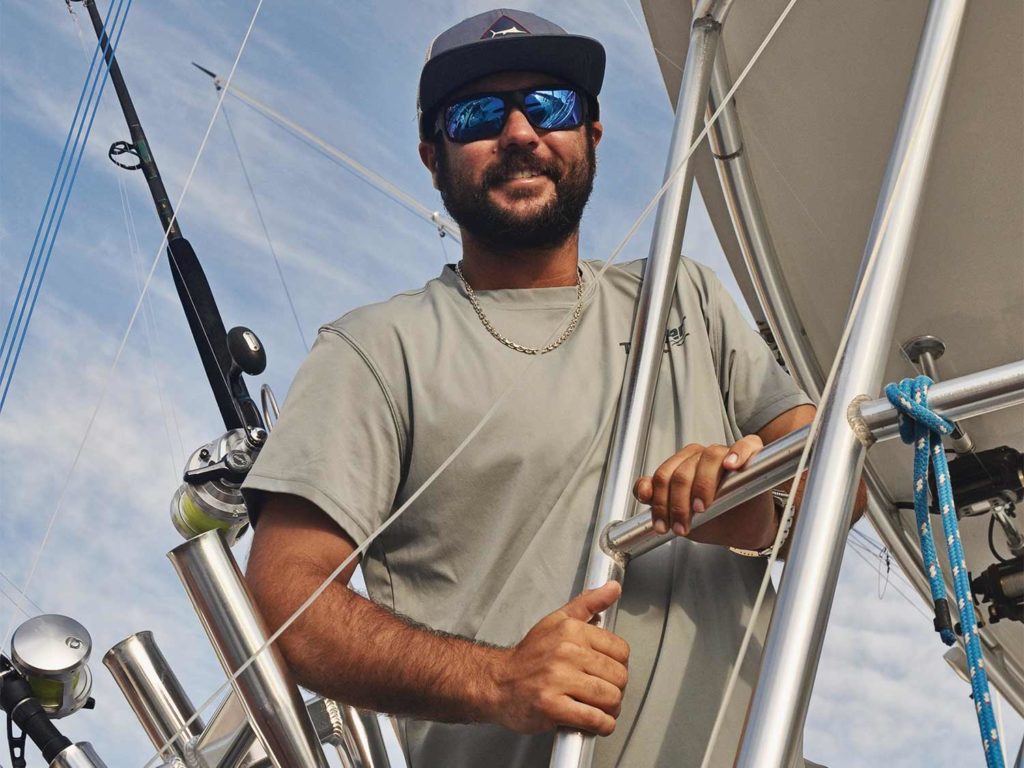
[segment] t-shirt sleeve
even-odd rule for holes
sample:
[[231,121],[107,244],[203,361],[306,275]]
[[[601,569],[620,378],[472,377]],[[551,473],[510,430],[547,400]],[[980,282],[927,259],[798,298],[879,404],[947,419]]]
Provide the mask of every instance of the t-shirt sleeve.
[[331,517],[359,545],[388,516],[401,481],[404,445],[400,416],[385,382],[369,359],[351,340],[334,330],[323,329],[292,383],[281,414],[242,489],[252,519],[258,523],[258,511],[268,493],[292,494],[310,501]]
[[729,417],[743,435],[755,433],[775,418],[791,408],[812,402],[779,363],[765,341],[743,316],[733,300],[716,276],[707,271],[706,275],[709,333],[718,368],[718,376]]

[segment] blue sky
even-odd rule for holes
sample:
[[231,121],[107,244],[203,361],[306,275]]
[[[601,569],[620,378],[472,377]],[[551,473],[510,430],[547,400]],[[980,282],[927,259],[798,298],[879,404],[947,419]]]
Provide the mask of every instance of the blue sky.
[[[93,633],[96,710],[77,714],[62,724],[73,738],[90,740],[112,766],[143,765],[152,754],[147,740],[99,660],[105,650],[132,632],[151,629],[197,705],[220,685],[224,677],[164,553],[179,543],[166,512],[188,453],[219,434],[219,420],[162,256],[144,306],[116,370],[111,365],[161,237],[143,178],[116,168],[105,158],[108,145],[128,136],[111,88],[103,98],[0,426],[0,632],[39,609],[76,616]],[[457,246],[396,203],[229,97],[225,105],[299,318],[296,326],[223,117],[218,118],[178,217],[201,258],[228,326],[245,324],[260,334],[269,352],[265,381],[282,397],[318,325],[353,307],[423,283],[457,255]],[[426,44],[442,27],[489,7],[479,2],[360,3],[266,0],[236,74],[236,84],[380,173],[429,207],[441,205],[416,155],[415,85]],[[885,590],[874,568],[848,549],[806,729],[806,755],[833,768],[878,763],[897,766],[980,764],[980,748],[967,688],[947,668],[929,621],[895,591],[913,592],[895,572]],[[95,42],[85,12],[70,16],[62,0],[1,0],[0,25],[0,317],[9,311]],[[526,3],[520,5],[605,42],[609,54],[597,188],[583,227],[584,256],[606,259],[661,184],[672,116],[636,0]],[[173,201],[177,200],[218,98],[209,80],[190,65],[193,60],[226,76],[256,4],[222,0],[139,3],[132,10],[117,54]],[[696,194],[683,250],[733,283]],[[56,523],[26,597],[18,593],[55,509]],[[648,226],[628,243],[622,258],[647,255]],[[1006,706],[1007,743],[1017,746],[1021,720]]]

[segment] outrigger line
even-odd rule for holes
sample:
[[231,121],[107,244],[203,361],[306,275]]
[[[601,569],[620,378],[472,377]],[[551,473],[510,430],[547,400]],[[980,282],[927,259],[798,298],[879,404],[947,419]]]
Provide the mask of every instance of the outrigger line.
[[[357,175],[372,186],[415,214],[435,225],[441,237],[449,237],[461,243],[460,229],[455,222],[426,206],[381,175],[353,158],[328,142],[237,87],[231,86],[229,93],[256,112],[290,133],[331,160]],[[226,84],[219,75],[193,61],[193,66],[213,79],[215,88],[220,91]]]
[[98,63],[101,49],[106,61],[112,60],[133,0],[118,0],[110,26],[113,37],[112,43],[102,22],[98,29],[99,37],[50,188],[46,202],[0,344],[0,413],[2,413],[53,251],[110,70]]

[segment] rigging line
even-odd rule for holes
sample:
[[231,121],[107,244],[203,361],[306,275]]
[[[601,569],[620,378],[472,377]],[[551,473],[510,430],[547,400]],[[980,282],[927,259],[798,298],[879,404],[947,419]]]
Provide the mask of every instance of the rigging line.
[[[5,329],[3,340],[0,344],[0,353],[4,354],[3,366],[0,370],[0,386],[5,381],[10,363],[10,379],[13,374],[21,348],[20,343],[12,361],[11,355],[21,331],[27,332],[27,328],[36,301],[29,298],[38,275],[40,287],[58,231],[53,232],[53,239],[47,252],[47,246],[53,226],[55,212],[64,198],[64,206],[61,210],[61,221],[79,168],[73,157],[78,153],[78,162],[80,163],[107,78],[107,70],[101,63],[98,69],[95,65],[98,58],[102,63],[101,47],[98,41],[94,54],[65,143],[48,195],[45,207],[35,234],[30,254],[25,267],[14,304]],[[124,0],[117,0],[118,6],[115,12],[111,29],[117,26]],[[0,413],[6,398],[7,388],[5,387],[0,402]],[[84,140],[79,144],[87,118],[90,113]],[[67,183],[72,164],[76,164],[69,186]],[[123,21],[127,16],[126,8],[120,25],[123,30]],[[108,42],[116,49],[116,41],[111,41],[108,37]],[[28,319],[25,319],[25,313],[31,303],[31,308],[28,312]],[[97,84],[100,84],[99,93],[95,92]],[[15,336],[9,335],[13,327]],[[47,253],[44,264],[43,252]],[[38,272],[42,264],[42,275]],[[60,176],[60,183],[58,188],[57,181]],[[54,194],[56,189],[57,195],[54,201]],[[57,230],[61,227],[58,220]],[[41,245],[39,238],[43,235]],[[129,8],[132,0],[128,0]],[[74,141],[70,140],[74,133]],[[8,380],[7,387],[11,386]]]
[[26,601],[40,614],[45,613],[41,607],[26,593],[21,591],[15,582],[0,570],[0,577],[10,585],[18,594],[22,598]]
[[274,262],[280,281],[285,293],[303,348],[308,352],[309,346],[303,333],[302,327],[293,298],[286,281],[281,264],[275,249],[253,185],[245,163],[234,131],[229,118],[227,107],[223,106],[222,112],[232,144],[236,152],[246,184],[251,195],[258,219],[266,239],[268,248]]
[[[413,213],[429,221],[445,231],[459,243],[462,234],[457,224],[441,216],[438,211],[432,210],[381,175],[355,160],[348,155],[324,140],[240,89],[232,89],[231,95],[258,114],[290,133],[304,143],[320,153],[336,164],[355,174],[363,180]],[[219,87],[221,82],[218,76],[214,82]]]
[[[716,718],[716,723],[700,768],[707,768],[712,746],[720,728],[727,701],[735,687],[742,660],[746,653],[771,575],[771,569],[776,560],[785,526],[793,520],[795,496],[799,483],[792,483],[778,533],[767,563],[766,571],[746,629],[739,653]],[[856,318],[867,293],[866,288],[874,271],[878,269],[878,260],[881,247],[897,198],[893,193],[881,215],[872,250],[863,257],[862,280],[847,313],[848,319]],[[846,321],[822,394],[824,401],[831,395],[852,332],[853,322]],[[910,149],[920,141],[924,117],[920,116],[917,122],[911,126],[902,165],[895,169],[895,175],[891,189],[899,190],[909,164]],[[813,444],[819,433],[825,409],[819,407],[809,428],[806,441],[798,462],[796,477],[802,476],[808,462]],[[937,71],[924,90],[922,104],[932,102],[939,80]],[[940,55],[951,56],[955,44],[956,36],[949,36]],[[734,87],[723,100],[723,105],[729,102]]]
[[682,73],[684,67],[678,63],[666,52],[654,45],[654,41],[650,34],[650,31],[644,23],[640,19],[629,0],[622,0],[633,19],[637,24],[644,36],[650,43],[651,50],[664,59],[677,70]]
[[[904,592],[894,583],[890,581],[889,586],[919,613],[924,619],[931,623],[935,616],[929,616],[925,610],[920,605],[920,601],[913,599]],[[883,575],[876,559],[865,554],[859,549],[851,543],[851,550],[870,567],[880,575]]]
[[[150,321],[150,316],[144,309],[143,316],[143,329],[150,361],[165,434],[167,438],[172,477],[177,481],[178,477],[177,466],[184,466],[177,462],[173,441],[168,422],[158,362],[155,353],[153,343],[154,330]],[[141,289],[142,279],[139,254],[137,248],[137,242],[133,240],[127,204],[127,190],[123,175],[118,173],[117,178],[118,190],[124,218],[129,249],[129,256],[132,266],[137,289]],[[151,309],[150,303],[147,296],[147,308]]]
[[[127,185],[124,185],[124,198],[130,232],[130,239],[134,246],[135,261],[138,273],[137,287],[141,292],[142,286],[142,275],[144,271],[144,265],[142,261],[142,252]],[[168,394],[167,401],[171,420],[177,440],[179,451],[175,456],[176,467],[184,467],[188,455],[185,450],[180,427],[174,405],[173,397]],[[164,348],[152,295],[147,296],[143,311],[143,317],[152,329],[152,336],[158,348]],[[177,482],[179,478],[177,472],[175,476]],[[161,380],[159,376],[157,380],[159,385]],[[173,390],[168,386],[168,393]]]
[[[467,436],[410,497],[357,547],[285,621],[275,632],[240,665],[236,671],[207,698],[175,733],[157,749],[156,753],[143,767],[152,768],[177,735],[183,732],[271,645],[291,626],[355,559],[414,502],[457,457],[476,436],[490,419],[504,400],[525,377],[538,356],[532,356],[509,378],[509,384]],[[595,290],[605,274],[675,180],[727,106],[736,91],[744,81],[798,0],[790,0],[779,17],[741,72],[715,112],[709,117],[681,160],[667,175],[666,180],[595,275]],[[549,337],[549,342],[557,336],[562,326],[572,315],[569,311]],[[780,543],[777,537],[767,572],[770,576],[770,566]],[[788,510],[792,518],[792,490]],[[759,600],[763,599],[764,582]],[[778,537],[785,528],[780,526]],[[757,605],[752,616],[756,617]]]
[[[67,475],[63,483],[54,509],[50,515],[44,537],[34,558],[25,585],[26,591],[35,573],[42,554],[48,542],[70,485],[70,481],[79,462],[99,412],[106,399],[114,372],[126,347],[130,333],[138,316],[148,289],[167,243],[167,230],[165,230],[159,246],[153,259],[139,298],[136,302],[112,363],[101,386],[100,396],[91,414]],[[174,213],[168,223],[168,230],[176,220],[178,211],[189,190],[200,159],[206,146],[225,95],[250,37],[264,0],[259,0],[242,40],[228,76],[224,89],[215,107],[176,204]],[[0,648],[6,646],[10,631],[9,627]]]
[[[899,561],[891,551],[883,545],[878,545],[855,529],[851,529],[851,534],[859,534],[861,540],[856,541],[863,547],[867,547],[873,557],[881,557],[888,554],[894,567],[891,573],[896,575],[900,579],[909,587],[914,588],[913,584],[906,575],[900,565]],[[869,542],[865,545],[863,542]]]

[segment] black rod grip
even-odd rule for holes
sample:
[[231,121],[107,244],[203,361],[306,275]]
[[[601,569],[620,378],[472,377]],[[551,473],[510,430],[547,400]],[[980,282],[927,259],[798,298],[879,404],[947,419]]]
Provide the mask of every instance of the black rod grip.
[[33,697],[29,684],[21,676],[10,675],[3,680],[0,690],[0,703],[10,715],[13,721],[41,751],[45,760],[50,763],[62,750],[71,745],[71,741],[57,730],[37,699]]
[[233,393],[229,384],[232,362],[227,341],[227,333],[207,279],[197,256],[188,240],[184,236],[168,241],[168,257],[175,286],[211,387],[226,428],[230,430],[244,426],[238,411],[234,397],[241,393],[248,399],[244,383],[239,382],[240,392]]

